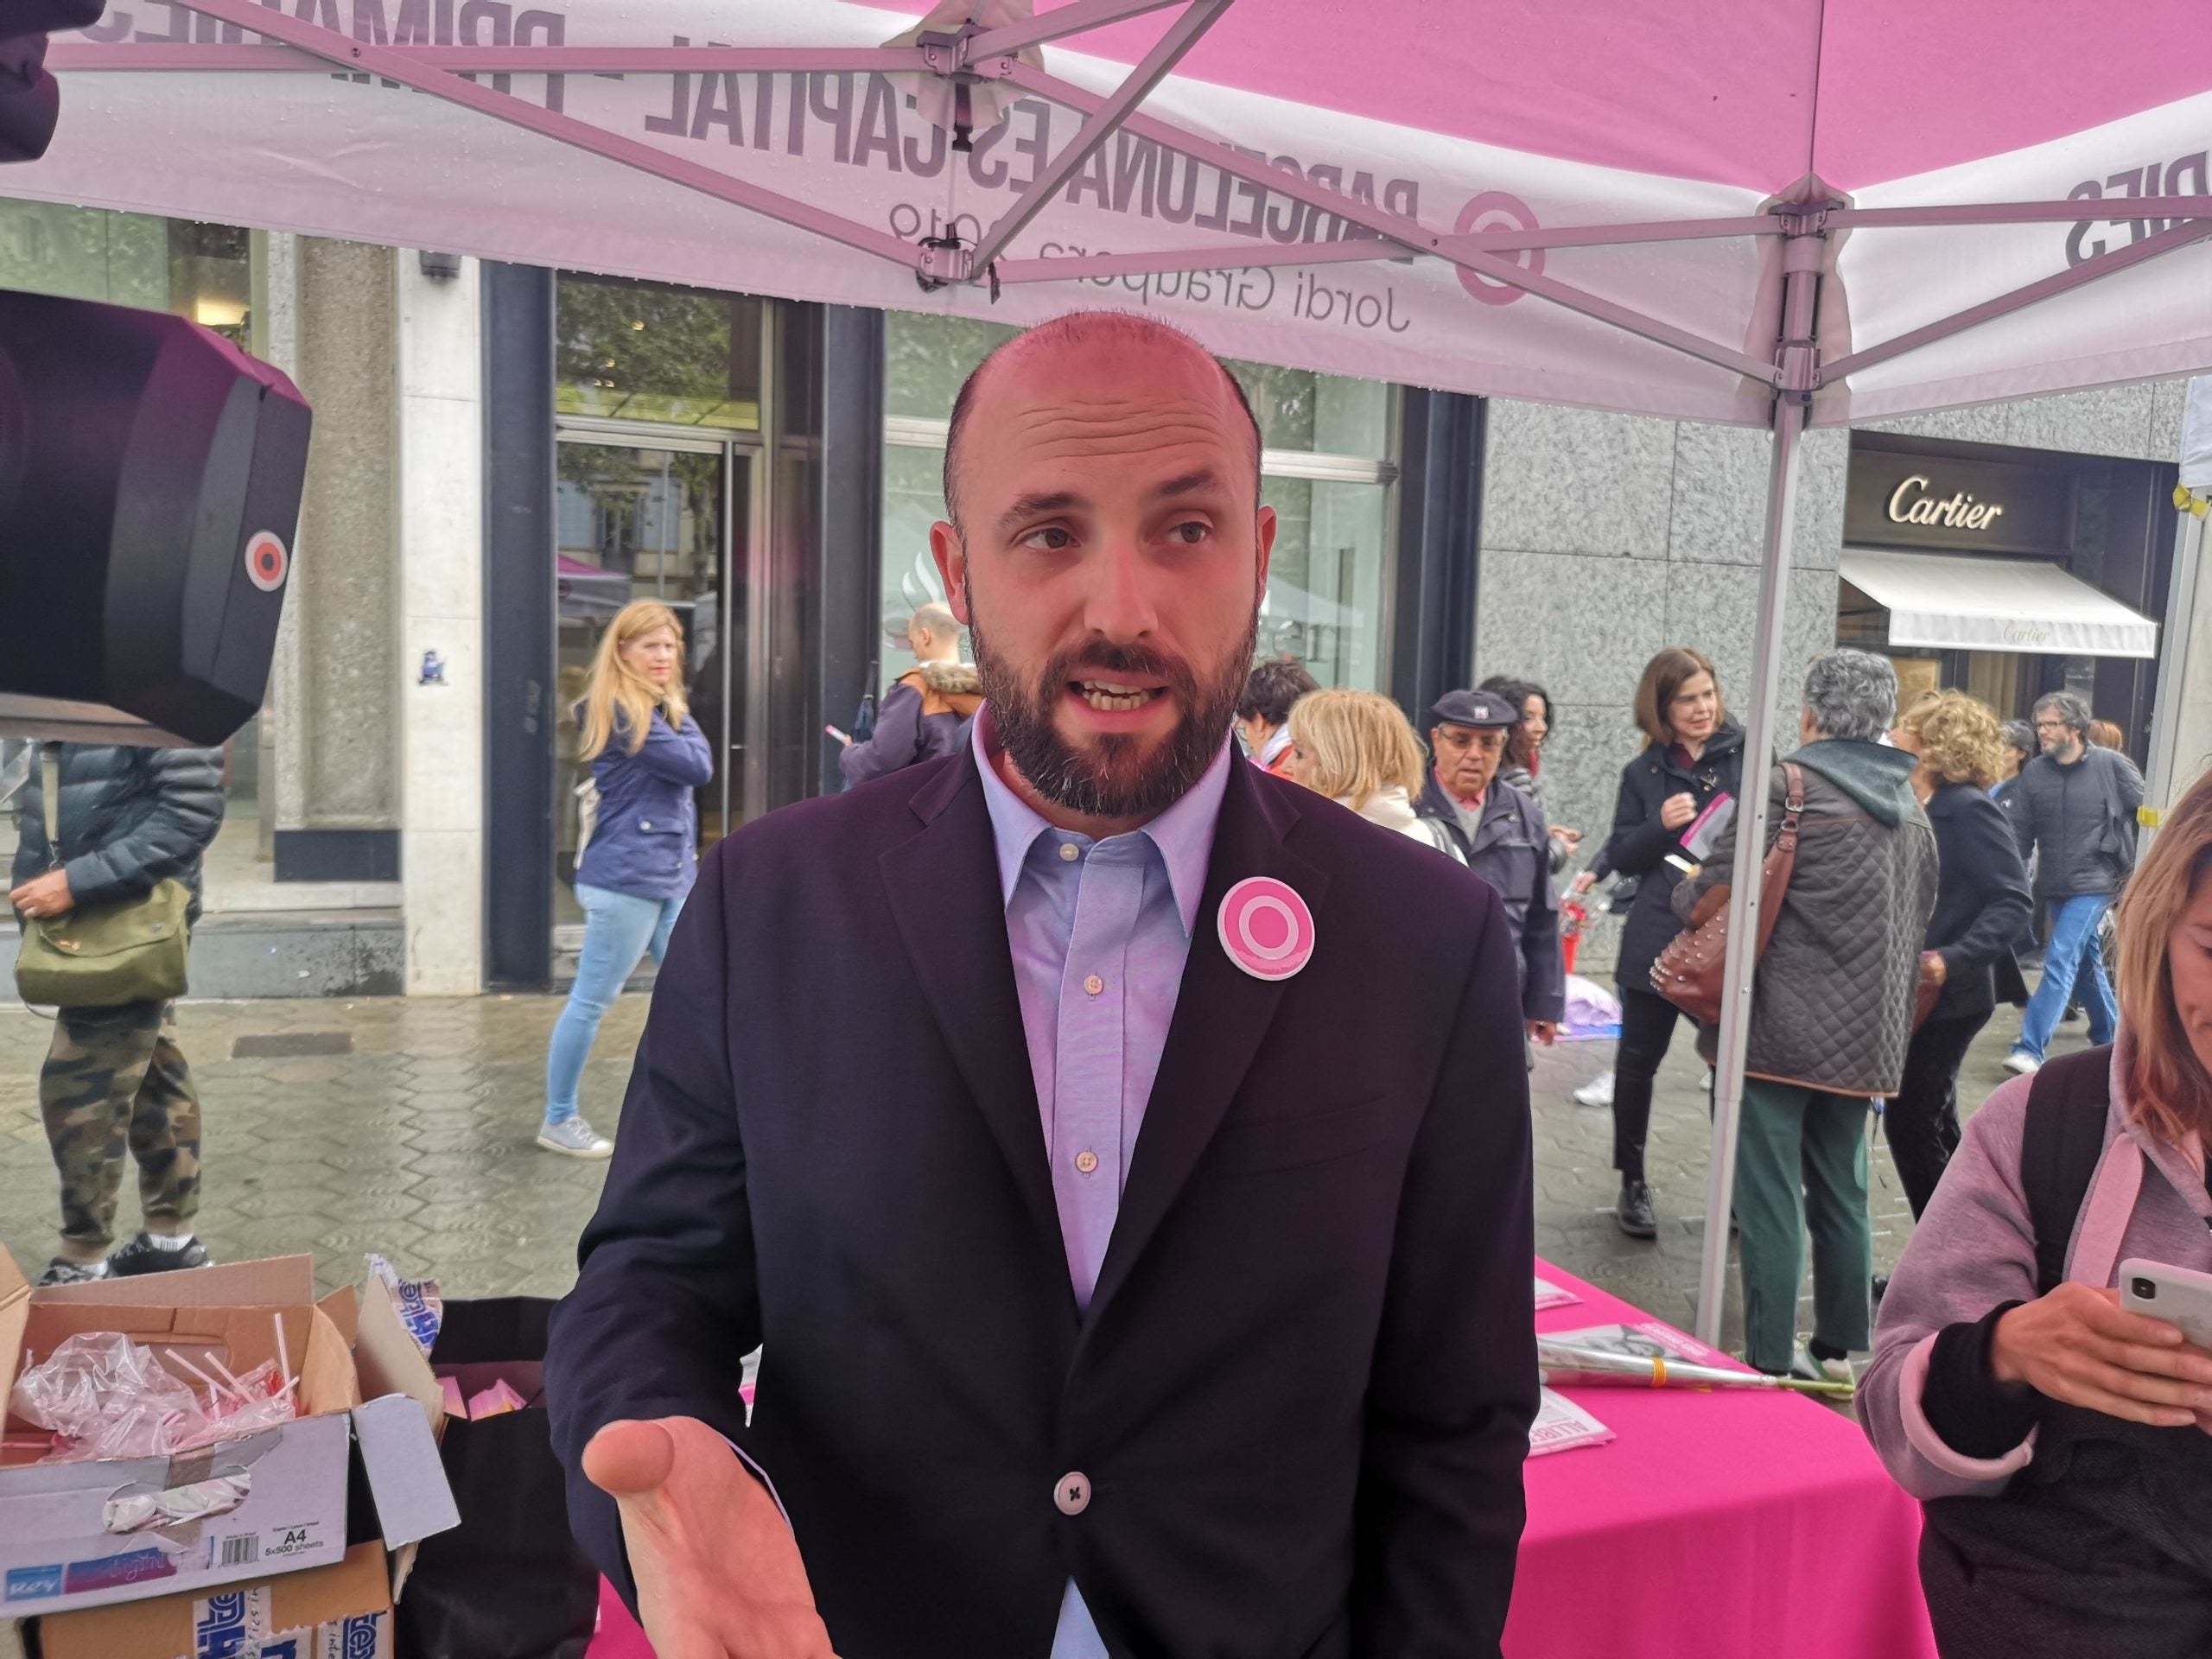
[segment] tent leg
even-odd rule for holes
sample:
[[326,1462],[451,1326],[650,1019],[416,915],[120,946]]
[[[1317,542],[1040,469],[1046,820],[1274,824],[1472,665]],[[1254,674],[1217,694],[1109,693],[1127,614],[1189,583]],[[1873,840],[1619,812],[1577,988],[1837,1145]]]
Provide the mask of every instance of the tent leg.
[[[2206,520],[2184,509],[2178,512],[2149,745],[2145,804],[2159,820],[2173,806],[2175,795],[2194,781],[2194,771],[2179,772],[2181,734],[2187,719],[2183,691],[2194,645],[2194,624]],[[2140,833],[2141,850],[2146,850],[2157,825],[2146,823]]]
[[1744,947],[1757,938],[1760,878],[1767,836],[1767,771],[1777,735],[1795,735],[1786,717],[1781,679],[1792,530],[1805,407],[1786,397],[1776,405],[1753,664],[1755,678],[1748,706],[1728,927],[1712,1141],[1695,1335],[1708,1346],[1719,1347],[1728,1259],[1729,1230],[1751,1012],[1754,952]]

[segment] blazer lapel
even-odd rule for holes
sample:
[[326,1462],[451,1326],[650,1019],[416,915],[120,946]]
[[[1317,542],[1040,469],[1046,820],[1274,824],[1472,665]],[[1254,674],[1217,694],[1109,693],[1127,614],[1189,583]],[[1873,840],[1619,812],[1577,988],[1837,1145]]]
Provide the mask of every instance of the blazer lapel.
[[1294,888],[1319,922],[1327,880],[1319,869],[1287,851],[1282,840],[1299,814],[1277,789],[1262,790],[1246,763],[1233,763],[1211,854],[1205,889],[1171,1025],[1135,1147],[1087,1326],[1122,1283],[1192,1173],[1259,1052],[1287,983],[1250,976],[1235,964],[1222,947],[1217,930],[1218,909],[1231,886],[1250,876],[1272,876]]
[[971,750],[963,750],[962,760],[915,795],[912,807],[924,824],[918,834],[884,852],[879,863],[900,934],[938,1027],[1012,1173],[1026,1208],[1057,1264],[1064,1254],[1035,1087],[1011,963],[991,822]]

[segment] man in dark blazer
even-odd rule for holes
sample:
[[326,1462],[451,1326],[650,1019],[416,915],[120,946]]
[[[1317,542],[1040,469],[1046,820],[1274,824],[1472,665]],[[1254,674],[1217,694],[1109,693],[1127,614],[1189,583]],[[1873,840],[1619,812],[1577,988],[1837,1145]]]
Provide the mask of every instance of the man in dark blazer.
[[[1257,424],[1227,371],[1174,330],[1122,314],[1077,314],[1017,337],[979,368],[955,404],[935,556],[974,644],[988,703],[963,752],[747,825],[710,854],[661,971],[607,1188],[553,1332],[547,1389],[578,1536],[635,1605],[664,1659],[842,1655],[843,1659],[1099,1659],[1112,1656],[1495,1656],[1524,1516],[1521,1472],[1535,1396],[1528,1109],[1513,943],[1495,893],[1430,851],[1231,758],[1230,721],[1249,666],[1274,520],[1259,501]],[[744,1354],[763,1351],[750,1417],[736,1392]]]

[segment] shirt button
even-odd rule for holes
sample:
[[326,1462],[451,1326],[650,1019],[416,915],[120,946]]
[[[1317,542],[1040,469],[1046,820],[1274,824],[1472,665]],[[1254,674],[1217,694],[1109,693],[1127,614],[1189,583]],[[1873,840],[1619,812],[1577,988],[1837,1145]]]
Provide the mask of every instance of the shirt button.
[[1094,974],[1087,977],[1084,982],[1084,988],[1089,995],[1095,997],[1102,994],[1104,988],[1104,982],[1102,977]]
[[641,820],[641,829],[649,831],[653,828],[651,819]]
[[1079,1153],[1074,1159],[1074,1166],[1080,1173],[1088,1175],[1095,1172],[1100,1163],[1097,1155],[1094,1151],[1086,1149]]
[[1074,843],[1063,843],[1059,849],[1059,855],[1064,861],[1075,861],[1080,855],[1080,849]]
[[1090,1484],[1081,1471],[1071,1471],[1061,1478],[1055,1487],[1054,1497],[1056,1506],[1062,1513],[1071,1516],[1080,1515],[1087,1509],[1090,1497]]

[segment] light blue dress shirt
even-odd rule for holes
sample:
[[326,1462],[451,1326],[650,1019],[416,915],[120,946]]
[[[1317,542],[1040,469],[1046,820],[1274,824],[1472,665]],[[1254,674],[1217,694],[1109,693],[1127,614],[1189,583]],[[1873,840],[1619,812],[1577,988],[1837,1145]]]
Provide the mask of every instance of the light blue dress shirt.
[[[973,741],[994,834],[1012,963],[1072,1289],[1079,1306],[1087,1309],[1102,1268],[1187,961],[1233,749],[1227,742],[1198,785],[1141,830],[1099,841],[1054,828],[1014,792],[994,766],[986,715],[974,723]],[[1067,1586],[1050,1659],[1107,1659],[1107,1649],[1072,1580]]]

